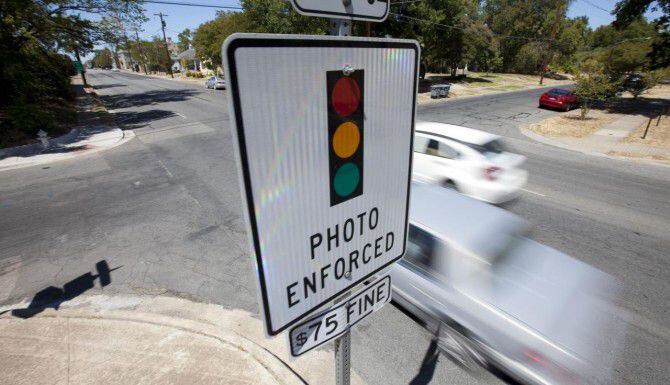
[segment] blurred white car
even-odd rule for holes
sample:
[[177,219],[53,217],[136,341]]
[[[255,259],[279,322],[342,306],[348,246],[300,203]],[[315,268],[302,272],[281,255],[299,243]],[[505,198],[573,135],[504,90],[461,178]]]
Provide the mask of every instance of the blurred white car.
[[612,319],[613,306],[621,288],[612,277],[586,264],[524,236],[530,227],[524,220],[500,208],[482,203],[446,189],[415,182],[412,186],[409,235],[405,257],[391,269],[393,288],[393,300],[428,325],[435,332],[438,347],[462,366],[477,371],[483,366],[493,365],[524,384],[576,384],[595,383],[610,384],[611,370],[625,336],[625,325]]
[[524,156],[504,151],[499,136],[485,132],[456,125],[428,122],[417,122],[415,130],[413,176],[416,180],[438,184],[455,189],[464,194],[480,200],[495,204],[504,202],[516,197],[527,182],[527,171],[520,168],[526,160]]

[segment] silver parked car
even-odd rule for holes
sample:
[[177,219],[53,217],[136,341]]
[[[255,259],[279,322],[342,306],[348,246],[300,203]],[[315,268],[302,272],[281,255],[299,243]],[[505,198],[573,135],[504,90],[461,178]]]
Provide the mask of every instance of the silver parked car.
[[223,77],[213,76],[208,79],[205,84],[206,88],[210,89],[226,89],[226,83],[224,78]]
[[405,257],[391,271],[395,301],[433,328],[440,349],[464,367],[478,370],[487,365],[494,365],[522,383],[543,384],[605,383],[620,338],[608,309],[618,288],[613,278],[586,264],[523,236],[529,227],[524,220],[500,208],[484,204],[450,190],[415,182],[412,187],[409,237]]

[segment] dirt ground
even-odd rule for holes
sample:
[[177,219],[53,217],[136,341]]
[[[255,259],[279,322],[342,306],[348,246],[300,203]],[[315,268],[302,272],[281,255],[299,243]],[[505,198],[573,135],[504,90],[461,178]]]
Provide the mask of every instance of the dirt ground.
[[593,133],[609,123],[622,116],[621,114],[611,113],[601,110],[590,110],[585,120],[580,120],[580,110],[576,109],[544,120],[530,125],[529,129],[541,135],[553,137],[585,137]]
[[[643,144],[658,147],[663,147],[670,148],[670,115],[664,115],[659,119],[653,119],[650,124],[645,139],[641,139],[647,127],[648,122],[640,126],[636,131],[632,132],[629,136],[624,139],[625,142]],[[659,123],[658,126],[655,124]]]
[[[449,99],[480,95],[492,93],[541,87],[539,84],[539,76],[531,75],[492,73],[488,74],[484,73],[468,72],[466,77],[461,79],[453,79],[444,74],[439,74],[427,73],[425,79],[421,83],[420,91],[418,97],[418,102],[421,104],[434,102],[443,100],[445,99],[431,99],[430,95],[429,86],[431,84],[451,83],[452,84],[449,94]],[[542,86],[562,85],[569,84],[571,79],[559,80],[545,78]]]

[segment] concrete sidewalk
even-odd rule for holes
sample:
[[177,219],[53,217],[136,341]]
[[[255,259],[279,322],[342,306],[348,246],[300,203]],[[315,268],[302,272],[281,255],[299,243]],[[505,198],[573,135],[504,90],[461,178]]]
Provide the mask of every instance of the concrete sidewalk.
[[[286,339],[281,337],[270,339],[265,337],[261,321],[244,311],[225,309],[217,305],[195,303],[188,300],[168,297],[94,295],[76,298],[62,304],[56,309],[45,309],[31,317],[26,317],[19,309],[28,307],[28,303],[0,307],[0,383],[5,384],[213,384],[334,384],[334,363],[332,351],[316,350],[297,359],[289,359]],[[352,372],[352,384],[363,384],[362,380]]]
[[49,138],[49,148],[44,148],[41,143],[36,143],[0,150],[0,171],[50,163],[56,161],[89,154],[118,146],[132,139],[134,135],[133,131],[119,129],[111,119],[101,119],[101,114],[107,111],[94,93],[85,90],[79,77],[73,77],[73,85],[77,94],[76,100],[77,112],[77,124],[69,133],[56,138]]
[[611,122],[595,132],[582,138],[572,137],[550,137],[539,134],[525,127],[520,128],[523,134],[539,142],[592,155],[621,157],[642,160],[670,162],[670,148],[653,146],[623,141],[650,119],[642,115],[626,115]]

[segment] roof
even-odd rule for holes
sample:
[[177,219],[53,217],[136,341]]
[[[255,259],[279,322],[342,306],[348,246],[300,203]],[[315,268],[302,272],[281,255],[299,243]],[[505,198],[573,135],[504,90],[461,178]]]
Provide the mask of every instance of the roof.
[[195,49],[191,48],[177,55],[177,57],[179,60],[184,59],[191,60],[195,60],[196,58],[196,53]]
[[483,145],[493,140],[501,138],[499,136],[482,131],[461,126],[432,122],[416,122],[416,131],[426,132],[454,139],[458,141],[480,145]]
[[512,238],[523,234],[529,229],[529,224],[523,219],[505,210],[476,200],[444,187],[417,182],[413,182],[411,188],[410,221],[428,229],[436,236],[481,258],[492,259],[508,246]]

